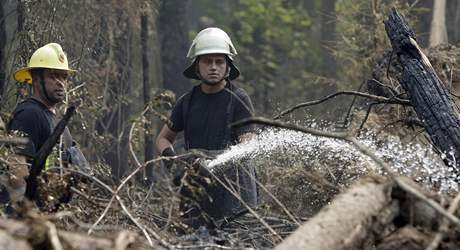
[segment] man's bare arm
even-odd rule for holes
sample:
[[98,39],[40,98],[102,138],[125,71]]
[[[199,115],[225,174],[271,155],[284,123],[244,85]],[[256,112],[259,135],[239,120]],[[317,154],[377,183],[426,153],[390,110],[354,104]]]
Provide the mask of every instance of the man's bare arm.
[[172,130],[166,125],[164,125],[158,136],[156,141],[156,145],[157,149],[160,154],[167,148],[173,148],[172,146],[175,140],[177,133]]

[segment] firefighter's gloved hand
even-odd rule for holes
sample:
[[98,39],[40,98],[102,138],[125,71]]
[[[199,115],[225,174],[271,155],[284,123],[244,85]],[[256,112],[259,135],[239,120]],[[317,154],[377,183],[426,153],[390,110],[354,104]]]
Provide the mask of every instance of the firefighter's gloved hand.
[[[172,157],[176,156],[176,155],[172,147],[168,147],[162,151],[161,154],[162,157]],[[172,159],[163,159],[162,161],[165,168],[169,170],[171,169],[174,163],[174,160]]]
[[68,153],[70,157],[70,158],[69,162],[74,165],[78,167],[81,171],[86,173],[90,173],[93,171],[92,170],[88,162],[83,154],[80,149],[76,146],[73,146],[68,149]]
[[179,157],[176,165],[173,170],[173,180],[175,185],[181,185],[181,180],[186,173],[187,173],[189,180],[194,180],[191,182],[198,183],[203,186],[209,184],[210,180],[212,176],[207,168],[207,164],[201,157],[194,154],[186,154],[186,155]]
[[207,167],[207,162],[205,161],[201,161],[197,164],[196,165],[196,170],[199,176],[209,178],[213,177],[212,176],[209,169]]
[[[209,173],[205,166],[202,166],[201,159],[200,155],[192,151],[188,152],[188,153],[180,155],[174,160],[163,160],[164,164],[169,171],[172,177],[173,183],[177,186],[181,185],[182,179],[187,172],[191,178],[202,177],[209,177]],[[174,152],[171,148],[168,148],[163,151],[162,156],[176,156]]]
[[171,169],[171,173],[174,185],[179,186],[181,183],[181,181],[186,172],[186,169],[184,165],[182,164],[177,164]]
[[[178,157],[176,160],[176,164],[171,168],[171,172],[173,180],[173,183],[177,186],[181,185],[181,181],[187,171],[192,171],[197,159],[196,155],[189,153],[188,153]],[[191,172],[188,173],[191,174]]]

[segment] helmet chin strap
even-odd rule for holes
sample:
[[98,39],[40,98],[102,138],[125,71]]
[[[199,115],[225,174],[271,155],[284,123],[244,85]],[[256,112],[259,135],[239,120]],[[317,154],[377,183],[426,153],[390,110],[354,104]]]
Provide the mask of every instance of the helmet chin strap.
[[229,75],[228,73],[218,81],[209,81],[205,79],[201,76],[200,72],[198,70],[197,74],[202,82],[205,84],[212,86],[214,86],[218,84],[227,79],[228,79],[228,75]]
[[51,103],[52,104],[56,104],[57,102],[50,97],[47,92],[45,85],[44,74],[44,70],[40,70],[39,74],[40,80],[40,85],[45,98],[47,102]]

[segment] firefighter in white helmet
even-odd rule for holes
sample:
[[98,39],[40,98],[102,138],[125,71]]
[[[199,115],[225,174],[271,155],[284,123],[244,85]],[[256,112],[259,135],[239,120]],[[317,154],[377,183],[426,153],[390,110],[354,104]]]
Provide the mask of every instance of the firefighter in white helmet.
[[[170,118],[173,126],[164,125],[156,141],[157,150],[164,156],[176,156],[173,146],[177,133],[184,132],[185,150],[198,149],[209,151],[216,151],[223,150],[241,141],[241,139],[250,135],[254,128],[250,125],[245,127],[236,128],[230,127],[230,123],[253,116],[253,105],[248,95],[243,89],[236,86],[231,82],[239,76],[240,72],[233,62],[233,58],[238,54],[229,36],[222,30],[218,28],[206,28],[198,33],[191,45],[187,55],[192,64],[182,73],[188,78],[197,80],[201,83],[194,87],[177,101]],[[230,216],[244,207],[231,193],[220,188],[212,190],[207,190],[211,197],[212,202],[205,204],[199,204],[203,213],[208,215],[208,219],[217,220]],[[257,195],[254,178],[255,174],[255,168],[251,167],[246,171],[242,171],[230,173],[232,179],[238,182],[241,198],[251,206],[255,206],[257,202]],[[206,219],[202,217],[192,223],[193,228],[202,225]],[[166,161],[166,168],[170,166],[172,161]],[[199,217],[203,214],[190,214]]]
[[[13,113],[12,118],[8,124],[8,130],[13,131],[19,131],[28,136],[31,142],[28,146],[17,150],[16,164],[9,166],[9,172],[7,176],[1,176],[1,184],[5,187],[9,197],[5,198],[5,192],[3,192],[2,199],[3,205],[7,201],[13,202],[22,199],[24,195],[26,187],[26,180],[29,174],[29,169],[24,163],[30,163],[32,159],[48,138],[53,131],[56,121],[56,106],[65,99],[68,83],[68,78],[77,71],[69,68],[67,57],[60,45],[56,43],[49,43],[35,51],[32,55],[27,66],[18,70],[14,74],[14,79],[21,84],[32,84],[33,95],[17,105]],[[63,135],[63,139],[66,149],[70,148],[72,143],[71,135],[66,127]],[[53,157],[57,159],[57,153],[53,152],[48,158],[47,163],[51,161]]]

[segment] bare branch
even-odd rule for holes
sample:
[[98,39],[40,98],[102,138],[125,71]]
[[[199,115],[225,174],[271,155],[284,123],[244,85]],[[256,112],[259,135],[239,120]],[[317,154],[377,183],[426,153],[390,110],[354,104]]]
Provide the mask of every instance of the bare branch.
[[372,108],[374,105],[378,105],[382,103],[380,102],[374,102],[370,104],[369,104],[368,108],[366,112],[365,116],[358,129],[358,131],[360,134],[363,128],[365,123],[366,123],[370,113],[371,113]]
[[249,177],[255,181],[258,186],[262,188],[275,202],[276,203],[281,207],[286,214],[296,225],[300,226],[300,223],[292,214],[280,200],[275,196],[261,183],[252,175],[251,175],[249,171],[243,167],[242,169]]
[[[439,232],[436,234],[431,243],[426,249],[427,250],[434,250],[438,249],[439,244],[442,239],[444,233],[448,232],[449,226],[449,222],[445,219],[444,219],[439,229]],[[448,209],[448,212],[453,215],[458,208],[460,201],[460,193],[457,194],[457,195],[451,203]]]
[[321,99],[302,103],[296,105],[282,112],[273,118],[274,119],[276,120],[300,108],[315,105],[326,101],[340,95],[350,95],[359,96],[372,99],[381,102],[389,103],[390,104],[411,105],[410,101],[396,97],[387,98],[385,97],[373,95],[361,92],[353,91],[341,91],[343,92],[338,92],[327,96]]
[[[111,193],[112,193],[112,197],[106,207],[104,211],[98,219],[91,227],[88,231],[88,234],[92,234],[91,233],[97,225],[105,216],[114,200],[116,199],[119,203],[125,213],[134,224],[141,230],[151,246],[153,246],[153,243],[149,235],[146,230],[131,214],[124,204],[122,200],[117,194],[127,181],[133,176],[141,169],[146,165],[142,165],[142,166],[138,168],[130,175],[124,179],[124,181],[119,185],[115,191],[111,189],[108,185],[101,181],[97,178],[77,170],[67,169],[65,170],[79,174],[88,178],[94,181],[103,187]],[[52,169],[60,169],[58,168],[49,168]]]
[[0,137],[0,146],[1,144],[10,145],[26,145],[30,142],[29,138],[25,137],[20,137],[10,138]]
[[227,185],[217,176],[211,171],[209,171],[210,175],[221,185],[228,191],[245,206],[248,211],[258,219],[274,236],[276,236],[279,241],[282,241],[282,238],[269,224],[261,217],[247,204],[242,199],[232,188]]
[[54,250],[63,250],[62,244],[61,243],[59,239],[56,227],[53,223],[47,221],[46,223],[45,223],[49,230],[48,231],[48,237],[49,235],[51,245]]

